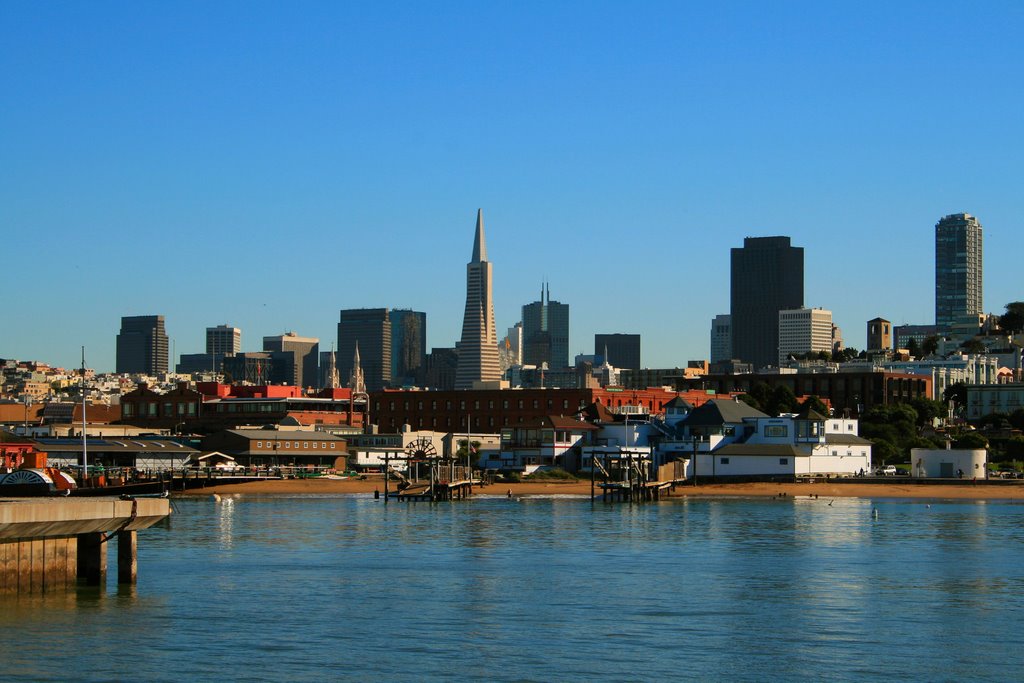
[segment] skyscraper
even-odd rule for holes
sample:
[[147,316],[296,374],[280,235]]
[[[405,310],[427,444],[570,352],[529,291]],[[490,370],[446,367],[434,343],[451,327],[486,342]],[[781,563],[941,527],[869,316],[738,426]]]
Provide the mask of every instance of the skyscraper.
[[168,371],[168,338],[165,331],[164,316],[160,315],[134,316],[122,317],[120,331],[116,339],[116,373],[134,373],[155,374]]
[[641,336],[636,334],[613,333],[615,334],[595,334],[594,349],[595,356],[602,356],[605,363],[619,369],[630,369],[639,370],[641,366]]
[[282,335],[263,337],[263,351],[275,354],[274,373],[270,379],[274,382],[303,387],[313,387],[319,385],[319,339],[300,337],[294,332],[288,332]]
[[219,326],[206,328],[206,354],[220,354],[223,356],[228,356],[233,355],[241,351],[241,329],[224,324]]
[[342,382],[347,382],[353,371],[357,343],[367,391],[379,391],[389,386],[391,382],[392,356],[392,344],[391,323],[388,308],[341,309],[337,331],[338,337],[337,370]]
[[732,331],[731,316],[728,314],[719,314],[712,320],[710,354],[710,363],[717,363],[733,359],[732,348]]
[[392,383],[396,386],[412,385],[418,383],[424,368],[426,356],[426,313],[403,309],[391,309],[389,316],[391,327],[392,367]]
[[523,358],[524,364],[540,366],[545,361],[550,369],[561,369],[569,366],[569,306],[556,301],[551,301],[549,285],[541,288],[541,300],[522,306],[523,338],[524,347]]
[[945,332],[959,317],[983,314],[983,243],[982,226],[975,216],[964,213],[948,215],[939,220],[935,227],[935,323],[941,332]]
[[744,238],[744,247],[731,249],[731,291],[732,357],[753,364],[755,368],[777,364],[779,349],[779,311],[802,308],[804,291],[803,248],[791,246],[791,238],[783,236]]
[[471,389],[475,381],[494,382],[502,379],[499,365],[492,293],[493,267],[487,259],[481,208],[478,213],[471,261],[467,265],[467,292],[461,341],[458,347],[458,363],[455,385],[455,389]]

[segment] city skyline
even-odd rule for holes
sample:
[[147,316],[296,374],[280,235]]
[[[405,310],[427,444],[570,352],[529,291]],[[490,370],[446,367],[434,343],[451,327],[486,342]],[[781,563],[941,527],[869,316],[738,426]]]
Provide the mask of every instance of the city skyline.
[[[1017,163],[1024,148],[1015,114],[1024,102],[1016,82],[1024,57],[1017,35],[1024,19],[1016,4],[830,7],[800,3],[770,10],[754,4],[717,8],[658,2],[636,8],[566,4],[553,7],[349,7],[312,3],[301,9],[262,7],[227,5],[10,7],[1,30],[0,64],[9,76],[0,200],[9,263],[0,282],[13,296],[0,336],[0,355],[76,367],[84,345],[89,366],[112,371],[120,317],[163,314],[173,356],[203,352],[205,328],[227,321],[244,332],[244,350],[257,351],[257,340],[291,330],[308,337],[333,340],[338,309],[395,306],[426,312],[430,319],[427,347],[452,347],[459,338],[463,312],[466,214],[480,205],[487,210],[497,329],[511,327],[540,280],[556,279],[560,301],[572,306],[569,356],[587,352],[595,332],[618,328],[643,335],[645,367],[678,366],[709,355],[708,325],[729,308],[729,249],[751,236],[786,235],[805,249],[805,306],[830,309],[850,346],[864,348],[864,322],[880,316],[896,325],[934,323],[934,224],[944,215],[969,212],[985,226],[984,311],[999,314],[1007,302],[1023,299],[1014,259],[1024,206]],[[949,161],[971,158],[970,174]],[[967,38],[971,50],[947,49]],[[950,106],[955,95],[971,106]]]

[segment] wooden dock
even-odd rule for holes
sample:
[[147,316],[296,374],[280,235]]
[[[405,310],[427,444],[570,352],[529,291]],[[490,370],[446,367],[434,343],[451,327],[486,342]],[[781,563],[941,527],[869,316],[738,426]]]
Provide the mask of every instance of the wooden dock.
[[432,484],[413,484],[401,490],[388,494],[394,498],[405,502],[416,501],[427,501],[434,502],[460,500],[467,498],[472,495],[474,483],[479,486],[481,482],[472,480],[462,480],[451,482],[436,482]]
[[104,586],[106,582],[108,541],[116,537],[118,583],[135,584],[137,575],[137,531],[151,527],[170,514],[169,500],[160,498],[140,498],[125,500],[117,498],[13,498],[0,501],[0,593],[44,593],[70,590],[79,583],[92,586]]

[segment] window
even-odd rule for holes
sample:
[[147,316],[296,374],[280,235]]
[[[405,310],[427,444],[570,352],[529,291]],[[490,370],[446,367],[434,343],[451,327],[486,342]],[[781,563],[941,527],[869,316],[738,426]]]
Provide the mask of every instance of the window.
[[729,463],[729,458],[727,457],[720,457],[719,465],[728,465]]
[[330,449],[334,449],[336,448],[336,444],[335,442],[331,442],[330,445]]
[[569,405],[569,403],[568,399],[564,399],[563,402],[563,409],[568,409]]
[[481,401],[477,400],[475,401],[474,402],[474,410],[479,410],[480,408],[480,402]]
[[256,444],[256,448],[262,449],[262,441],[257,441]]
[[299,442],[297,441],[295,442],[294,443],[294,448],[298,449],[300,446]]
[[291,446],[291,442],[285,441],[284,444],[284,448],[289,449]]
[[518,401],[518,408],[521,409],[524,407],[524,403],[522,399],[521,399],[519,400]]
[[788,465],[789,459],[787,458],[780,458],[779,461],[779,465],[785,466]]
[[504,400],[503,403],[503,407],[504,409],[508,409],[509,407],[509,402],[508,400]]
[[133,415],[134,411],[134,405],[130,403],[125,403],[123,406],[123,412],[125,417],[129,417]]
[[465,410],[466,406],[466,402],[463,400],[464,401],[460,401],[460,410]]
[[314,441],[313,443],[312,441],[312,447],[313,449],[317,449],[318,447],[318,443]]
[[788,429],[786,425],[766,425],[764,431],[765,437],[772,438],[777,438],[786,437],[788,434]]

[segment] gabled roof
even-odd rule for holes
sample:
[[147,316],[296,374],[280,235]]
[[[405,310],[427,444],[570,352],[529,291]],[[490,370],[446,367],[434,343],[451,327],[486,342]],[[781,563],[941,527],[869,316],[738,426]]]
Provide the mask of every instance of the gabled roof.
[[760,418],[769,416],[741,401],[735,400],[712,399],[692,411],[687,417],[682,420],[682,424],[690,427],[697,426],[720,426],[724,424],[739,424],[746,418]]
[[675,408],[682,408],[688,410],[688,411],[693,410],[693,406],[688,402],[680,396],[677,396],[671,400],[664,405],[664,409]]
[[810,405],[810,400],[806,400],[801,406],[797,414],[797,417],[802,420],[823,421],[827,420],[828,418],[812,408]]
[[602,402],[598,401],[589,404],[581,411],[585,419],[592,422],[596,421],[606,423],[611,423],[615,421],[615,417]]

